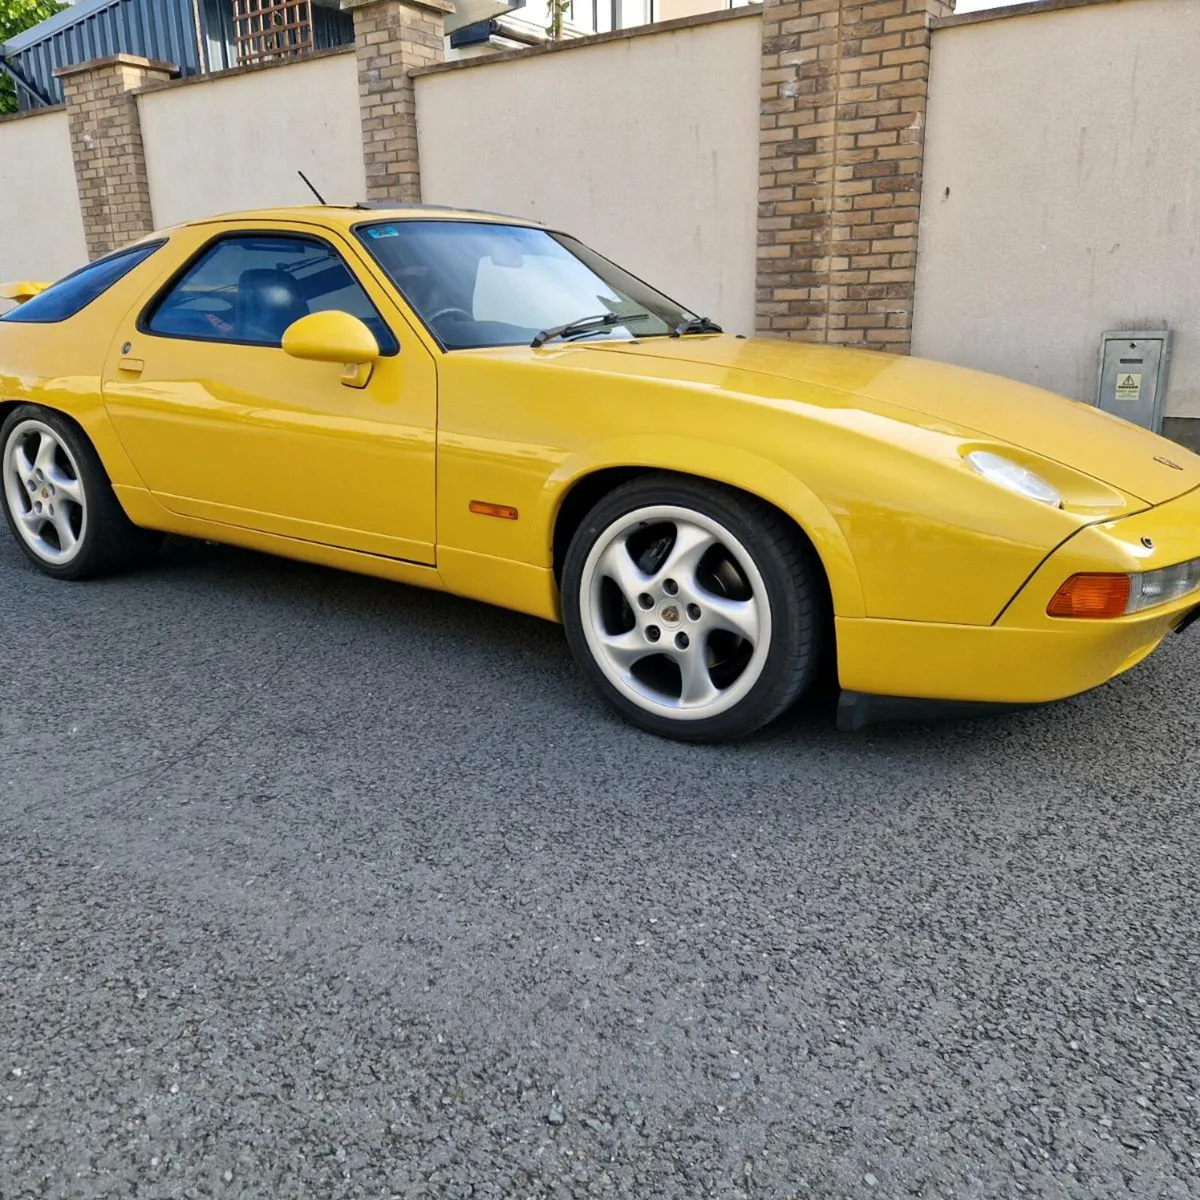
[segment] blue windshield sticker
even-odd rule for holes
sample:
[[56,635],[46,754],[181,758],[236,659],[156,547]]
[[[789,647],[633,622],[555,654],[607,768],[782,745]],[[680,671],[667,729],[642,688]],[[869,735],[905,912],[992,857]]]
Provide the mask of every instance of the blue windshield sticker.
[[394,225],[387,225],[383,226],[376,226],[368,228],[367,232],[370,237],[374,239],[380,239],[400,236],[399,230]]

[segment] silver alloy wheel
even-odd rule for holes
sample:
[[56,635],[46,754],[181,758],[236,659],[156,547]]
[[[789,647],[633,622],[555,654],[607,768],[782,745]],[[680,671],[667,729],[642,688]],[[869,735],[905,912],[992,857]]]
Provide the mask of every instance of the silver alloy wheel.
[[621,693],[645,711],[677,720],[698,720],[724,713],[745,698],[760,678],[770,648],[772,624],[770,606],[763,578],[746,548],[723,526],[699,512],[672,504],[641,508],[619,518],[600,535],[584,563],[580,586],[582,628],[597,666]]
[[78,465],[73,455],[60,436],[48,424],[30,418],[13,427],[3,448],[2,471],[6,503],[22,540],[38,558],[52,566],[65,566],[76,558],[82,547],[87,526],[87,503]]

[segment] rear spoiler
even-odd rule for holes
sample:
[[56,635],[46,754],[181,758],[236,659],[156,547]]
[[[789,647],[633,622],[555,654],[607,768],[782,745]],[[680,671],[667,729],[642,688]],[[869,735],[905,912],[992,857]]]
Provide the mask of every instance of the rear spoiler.
[[19,305],[24,303],[45,291],[52,285],[47,282],[21,281],[12,283],[0,284],[0,299],[12,301]]

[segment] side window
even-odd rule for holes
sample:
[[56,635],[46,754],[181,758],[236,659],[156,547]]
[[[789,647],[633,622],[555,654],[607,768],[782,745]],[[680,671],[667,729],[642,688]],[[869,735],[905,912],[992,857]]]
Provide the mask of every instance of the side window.
[[96,261],[66,277],[38,295],[4,315],[1,319],[19,323],[57,323],[76,315],[124,277],[163,245],[162,240],[123,250]]
[[285,331],[298,319],[319,311],[344,311],[363,320],[373,332],[384,355],[396,354],[400,346],[356,278],[332,247],[318,240],[295,236],[250,234],[222,238],[214,243],[153,304],[144,323],[150,332],[162,336],[279,347]]

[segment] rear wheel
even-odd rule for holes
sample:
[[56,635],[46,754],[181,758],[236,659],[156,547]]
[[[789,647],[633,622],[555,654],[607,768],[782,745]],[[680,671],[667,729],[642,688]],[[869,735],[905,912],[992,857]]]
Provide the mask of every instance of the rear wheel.
[[161,540],[161,535],[135,527],[121,508],[97,454],[87,438],[70,421],[48,410],[29,405],[14,410],[0,427],[0,490],[5,516],[20,548],[39,569],[54,577],[71,580],[92,577],[135,565],[149,558]]
[[747,735],[777,717],[797,699],[812,679],[818,659],[817,569],[810,550],[793,526],[768,506],[720,486],[662,475],[639,478],[609,494],[587,517],[573,539],[564,566],[562,591],[563,619],[571,649],[587,675],[611,704],[632,722],[659,735],[690,741],[720,741]]

